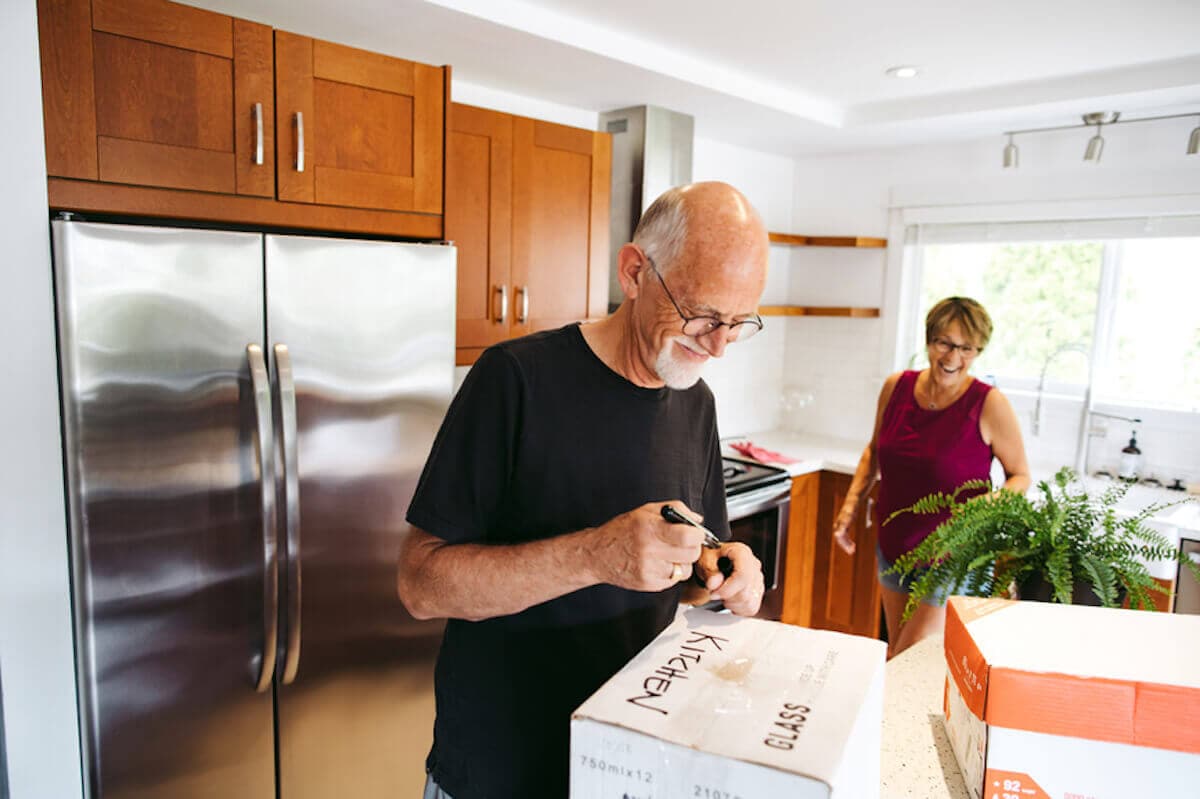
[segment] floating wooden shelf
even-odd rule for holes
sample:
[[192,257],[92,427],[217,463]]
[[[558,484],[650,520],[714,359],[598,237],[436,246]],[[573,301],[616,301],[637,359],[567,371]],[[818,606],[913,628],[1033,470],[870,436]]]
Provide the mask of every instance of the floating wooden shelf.
[[771,243],[795,246],[853,247],[860,248],[886,248],[887,240],[882,238],[858,237],[807,236],[774,232],[769,232],[769,239]]
[[869,318],[876,318],[880,316],[880,308],[820,306],[776,305],[778,306],[760,306],[758,313],[762,316],[810,316],[833,317]]

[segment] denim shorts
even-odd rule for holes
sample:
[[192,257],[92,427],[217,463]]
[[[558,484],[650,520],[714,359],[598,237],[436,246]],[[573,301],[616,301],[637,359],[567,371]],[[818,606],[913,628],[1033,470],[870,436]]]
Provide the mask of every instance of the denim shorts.
[[[919,568],[907,574],[889,571],[894,564],[887,560],[877,543],[877,565],[880,584],[884,587],[896,592],[909,594],[911,587],[927,570],[923,568]],[[932,591],[923,598],[922,604],[938,607],[944,606],[949,596],[959,593],[958,585],[945,587],[940,587]]]

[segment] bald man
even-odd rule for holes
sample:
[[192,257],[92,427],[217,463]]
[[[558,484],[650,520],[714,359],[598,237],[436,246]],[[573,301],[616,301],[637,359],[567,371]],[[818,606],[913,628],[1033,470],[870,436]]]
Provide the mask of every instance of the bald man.
[[[700,183],[667,191],[645,212],[632,241],[619,250],[616,267],[625,299],[613,314],[598,322],[539,333],[493,346],[480,356],[446,414],[407,515],[411,528],[402,548],[398,572],[398,595],[414,617],[448,619],[436,672],[437,715],[425,797],[567,797],[570,713],[670,622],[681,603],[720,599],[734,614],[757,614],[763,593],[762,566],[745,544],[724,541],[719,549],[703,549],[700,530],[663,520],[662,505],[669,504],[729,539],[714,398],[699,376],[706,362],[762,328],[756,309],[766,280],[768,241],[762,220],[740,192],[724,183]],[[722,556],[734,566],[727,579],[716,566]]]

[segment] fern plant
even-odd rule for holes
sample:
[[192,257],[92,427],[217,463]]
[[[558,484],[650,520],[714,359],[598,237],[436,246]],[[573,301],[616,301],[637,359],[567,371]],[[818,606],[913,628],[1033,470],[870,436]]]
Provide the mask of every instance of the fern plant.
[[[925,597],[940,587],[973,596],[1009,596],[1014,585],[1019,590],[1041,578],[1052,587],[1051,601],[1070,604],[1077,584],[1087,585],[1104,607],[1117,607],[1127,595],[1131,608],[1154,609],[1152,592],[1169,593],[1149,573],[1146,563],[1167,560],[1181,563],[1200,581],[1200,567],[1145,522],[1161,510],[1187,501],[1152,504],[1131,517],[1117,513],[1117,504],[1128,490],[1128,484],[1118,483],[1091,497],[1075,481],[1074,471],[1064,466],[1055,476],[1053,482],[1040,481],[1038,500],[1004,489],[994,494],[974,495],[992,488],[986,480],[969,481],[950,494],[934,493],[890,515],[884,524],[904,513],[927,515],[949,511],[950,517],[912,550],[899,558],[890,570],[913,578],[904,616],[906,621]],[[958,499],[965,491],[973,494],[966,502]]]

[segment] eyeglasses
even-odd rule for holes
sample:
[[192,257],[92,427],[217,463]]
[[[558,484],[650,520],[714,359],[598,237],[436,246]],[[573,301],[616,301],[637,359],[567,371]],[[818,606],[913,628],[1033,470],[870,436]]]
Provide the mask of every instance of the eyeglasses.
[[760,331],[763,327],[763,320],[756,313],[750,318],[733,322],[725,322],[718,318],[709,316],[686,316],[668,288],[653,259],[643,251],[651,270],[656,276],[677,313],[683,320],[682,333],[688,337],[698,338],[711,334],[721,327],[729,327],[728,343],[746,341]]
[[938,353],[944,355],[957,350],[961,352],[964,358],[972,358],[978,355],[981,350],[973,345],[965,344],[956,344],[947,339],[940,337],[934,337],[930,343]]

